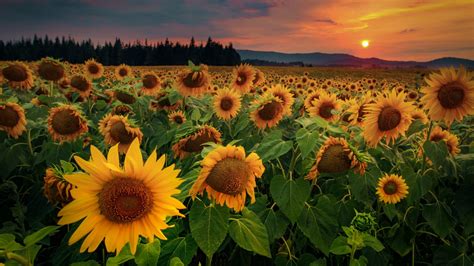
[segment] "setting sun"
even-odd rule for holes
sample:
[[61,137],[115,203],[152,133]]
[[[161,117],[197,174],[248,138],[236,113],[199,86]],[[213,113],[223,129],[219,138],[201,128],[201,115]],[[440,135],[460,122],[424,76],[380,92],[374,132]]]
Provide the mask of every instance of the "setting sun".
[[363,40],[361,43],[362,47],[367,48],[369,45],[369,40]]

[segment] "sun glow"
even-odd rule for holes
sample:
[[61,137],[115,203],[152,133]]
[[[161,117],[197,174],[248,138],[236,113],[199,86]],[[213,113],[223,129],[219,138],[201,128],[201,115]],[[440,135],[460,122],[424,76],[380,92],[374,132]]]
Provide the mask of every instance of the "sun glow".
[[369,41],[370,40],[365,40],[361,41],[361,43],[362,47],[367,48],[368,48],[369,44],[370,44]]

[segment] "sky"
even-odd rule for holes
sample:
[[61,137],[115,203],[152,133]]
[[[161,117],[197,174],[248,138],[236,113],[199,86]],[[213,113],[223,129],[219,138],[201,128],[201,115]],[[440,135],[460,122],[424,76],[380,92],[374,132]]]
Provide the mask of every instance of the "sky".
[[[391,60],[410,60],[425,61],[447,56],[474,59],[474,0],[408,0],[404,1],[386,0],[193,0],[176,0],[162,1],[140,0],[131,1],[121,0],[110,1],[102,0],[0,0],[0,39],[5,41],[31,37],[35,34],[42,36],[46,34],[50,37],[61,36],[70,36],[78,40],[91,39],[96,43],[115,40],[116,36],[126,42],[138,40],[161,41],[168,37],[171,41],[189,42],[192,35],[197,40],[204,41],[210,36],[215,40],[225,43],[232,42],[235,48],[244,49],[298,53],[314,52],[335,53],[347,53],[361,57],[375,57]],[[366,49],[361,46],[361,40],[369,40],[370,44]]]

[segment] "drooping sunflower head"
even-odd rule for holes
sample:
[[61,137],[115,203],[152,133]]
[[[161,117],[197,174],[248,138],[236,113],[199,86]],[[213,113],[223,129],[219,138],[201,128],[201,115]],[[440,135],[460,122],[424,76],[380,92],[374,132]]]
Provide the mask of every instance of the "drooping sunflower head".
[[123,64],[122,64],[118,66],[117,66],[114,71],[115,77],[116,79],[121,81],[122,80],[129,77],[133,77],[133,72],[131,67],[127,65]]
[[257,128],[261,129],[270,128],[276,126],[281,120],[283,118],[284,112],[282,101],[278,98],[270,94],[264,94],[263,96],[255,100],[251,107],[250,119],[254,122]]
[[117,89],[115,90],[114,91],[114,98],[125,104],[132,104],[136,102],[136,98],[132,90],[133,89]]
[[213,102],[214,106],[214,111],[218,117],[224,120],[228,120],[236,116],[239,111],[241,106],[241,102],[240,95],[236,92],[227,88],[225,89],[218,90]]
[[201,152],[204,147],[203,144],[208,142],[212,142],[218,144],[222,142],[221,138],[221,134],[218,130],[211,126],[205,125],[206,126],[198,127],[195,132],[181,139],[172,146],[173,153],[175,158],[183,159],[194,153]]
[[433,73],[424,79],[428,85],[421,90],[425,95],[420,99],[424,106],[428,109],[428,113],[431,118],[438,121],[443,119],[449,126],[454,120],[461,121],[464,116],[474,114],[474,87],[473,72],[467,71],[462,67],[456,71],[453,67],[441,69],[440,73]]
[[194,66],[189,69],[186,69],[177,75],[177,79],[176,79],[178,91],[179,91],[181,95],[186,96],[200,96],[205,94],[211,83],[211,78],[205,65],[201,65],[199,66]]
[[148,71],[150,72],[145,72],[142,76],[142,81],[143,87],[142,85],[141,92],[145,95],[151,95],[151,96],[155,95],[160,91],[161,87],[160,79],[159,78],[153,71]]
[[406,183],[402,176],[394,174],[386,174],[379,179],[377,188],[376,193],[381,201],[387,204],[395,204],[399,202],[407,196],[409,192],[408,190],[409,188]]
[[0,131],[5,131],[10,136],[16,139],[23,134],[24,131],[26,131],[26,126],[27,122],[24,109],[16,103],[8,102],[6,103],[0,103]]
[[34,84],[34,77],[30,68],[23,62],[15,61],[16,62],[11,62],[7,64],[7,66],[2,69],[2,74],[5,79],[8,80],[9,87],[16,89],[25,90],[31,89]]
[[225,205],[237,212],[241,211],[245,206],[247,194],[250,196],[251,204],[255,202],[254,188],[256,187],[256,183],[255,178],[260,178],[263,174],[265,169],[260,158],[256,153],[252,153],[247,156],[243,147],[239,146],[228,145],[226,146],[219,146],[208,153],[201,163],[202,168],[199,176],[189,192],[193,199],[198,195],[202,195],[206,190],[208,198],[215,200],[217,204],[224,206]]
[[61,142],[68,141],[73,141],[80,137],[80,136],[88,131],[88,126],[87,121],[82,115],[78,108],[77,108],[72,105],[60,105],[60,106],[49,109],[48,126],[48,130],[53,140]]
[[56,82],[62,79],[65,75],[65,68],[63,64],[58,60],[57,60],[50,58],[44,58],[38,63],[37,72],[38,70],[38,75],[43,79],[48,81],[52,81]]
[[459,142],[457,136],[448,131],[443,129],[439,126],[435,126],[431,131],[429,140],[433,142],[445,141],[448,150],[450,154],[454,156],[460,153]]
[[73,199],[71,193],[72,188],[73,190],[73,185],[72,185],[64,179],[63,173],[56,168],[47,168],[44,178],[43,192],[48,201],[53,205],[60,204],[63,206],[72,201]]
[[242,64],[238,66],[233,70],[233,79],[231,84],[232,88],[239,92],[243,94],[248,93],[253,85],[253,81],[255,78],[256,73],[253,67],[247,64]]
[[119,253],[126,244],[130,244],[131,253],[135,254],[141,236],[147,238],[149,242],[153,242],[155,237],[166,240],[162,230],[171,227],[165,222],[169,216],[185,216],[179,213],[179,209],[185,209],[184,205],[172,196],[180,193],[178,187],[183,181],[177,178],[179,171],[172,165],[165,168],[165,156],[161,156],[157,161],[157,151],[153,151],[144,163],[138,139],[134,139],[127,151],[123,167],[120,162],[118,145],[112,146],[106,158],[95,146],[91,146],[91,159],[87,161],[75,155],[75,161],[85,171],[65,175],[65,179],[76,187],[70,191],[74,199],[59,212],[60,219],[57,224],[63,225],[82,222],[69,239],[69,245],[73,244],[85,237],[79,252],[94,252],[103,240],[107,251]]
[[134,126],[133,120],[132,122],[126,117],[118,115],[111,115],[113,116],[103,118],[105,119],[102,123],[106,123],[103,127],[103,131],[100,131],[104,137],[105,143],[109,145],[114,145],[118,144],[118,148],[120,153],[126,153],[130,145],[134,139],[138,139],[140,143],[143,137],[143,133],[141,131],[139,127]]
[[96,59],[88,59],[84,64],[84,73],[89,77],[92,79],[98,79],[102,77],[104,73],[104,68],[102,64],[96,61],[94,60]]
[[261,86],[261,85],[266,82],[265,75],[261,70],[255,68],[255,76],[252,82],[254,88],[257,87]]
[[273,96],[281,100],[281,102],[283,109],[283,113],[286,115],[291,115],[292,111],[292,108],[294,101],[293,95],[287,87],[281,84],[277,84],[273,86],[269,89],[268,93],[272,94]]
[[91,80],[86,77],[86,76],[78,74],[77,74],[73,76],[72,75],[70,83],[71,89],[79,94],[80,96],[84,98],[88,98],[92,92],[93,88]]
[[331,94],[322,92],[319,98],[314,100],[312,104],[313,106],[308,109],[309,113],[312,117],[319,116],[324,119],[328,121],[337,121],[339,117],[338,113],[341,107],[340,103],[335,94]]
[[177,111],[173,111],[168,115],[169,121],[178,125],[180,125],[186,122],[186,117],[183,111],[179,110]]

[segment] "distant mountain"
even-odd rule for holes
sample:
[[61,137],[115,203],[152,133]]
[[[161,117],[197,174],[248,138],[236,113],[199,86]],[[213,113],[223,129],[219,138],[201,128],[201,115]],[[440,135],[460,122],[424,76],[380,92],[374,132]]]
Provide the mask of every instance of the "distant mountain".
[[426,62],[408,61],[392,61],[375,58],[360,58],[352,55],[339,53],[340,54],[312,53],[286,53],[248,50],[236,50],[240,55],[242,61],[259,60],[260,63],[268,61],[270,65],[274,65],[276,63],[284,63],[288,64],[292,62],[300,62],[306,65],[321,66],[343,66],[366,67],[378,66],[379,67],[416,67],[435,68],[449,66],[456,66],[463,65],[468,68],[474,68],[474,60],[450,57],[441,58]]

